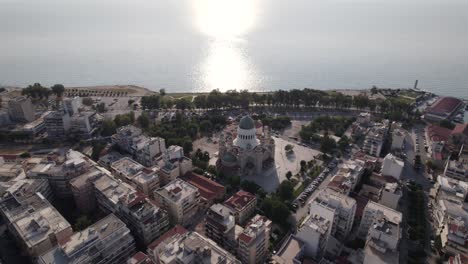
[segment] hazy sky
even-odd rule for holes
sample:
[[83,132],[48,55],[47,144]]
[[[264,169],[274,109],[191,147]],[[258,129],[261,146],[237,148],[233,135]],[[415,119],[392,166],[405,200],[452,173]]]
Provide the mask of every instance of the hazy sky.
[[[246,68],[234,76],[244,80],[235,84],[269,89],[301,87],[326,88],[364,88],[374,84],[385,86],[402,86],[418,79],[429,88],[443,86],[452,89],[468,89],[468,0],[270,0],[131,0],[0,0],[0,83],[24,85],[36,81],[48,84],[60,82],[70,85],[133,83],[146,86],[188,90],[195,86],[209,86],[206,81],[209,77],[213,86],[233,82],[226,73],[213,70],[226,60],[226,72],[237,68]],[[199,83],[195,79],[206,80]]]

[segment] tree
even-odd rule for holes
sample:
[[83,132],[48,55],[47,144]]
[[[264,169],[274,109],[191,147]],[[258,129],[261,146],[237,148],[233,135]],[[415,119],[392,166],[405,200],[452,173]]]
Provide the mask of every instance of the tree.
[[138,124],[143,128],[145,129],[149,127],[150,121],[150,120],[147,113],[145,112],[143,112],[137,119]]
[[320,144],[320,148],[321,152],[326,153],[330,153],[336,148],[336,144],[335,140],[329,137],[327,132],[325,134],[321,139]]
[[106,106],[105,108],[105,103],[101,102],[102,103],[98,103],[96,106],[96,111],[100,113],[103,113],[107,111]]
[[128,101],[128,106],[132,105],[135,101],[136,100],[130,99]]
[[285,151],[288,153],[294,152],[293,151],[294,146],[290,144],[287,144],[285,147]]
[[51,87],[52,93],[56,95],[56,97],[61,98],[63,94],[65,91],[65,87],[61,84],[56,84]]
[[288,227],[288,219],[290,215],[290,213],[289,209],[284,203],[280,201],[275,197],[268,197],[262,200],[261,209],[265,214],[266,217],[270,219],[275,223],[280,225],[284,227]]
[[51,90],[45,87],[44,87],[39,83],[35,83],[32,85],[30,85],[22,90],[21,94],[34,99],[41,99],[48,98],[51,92]]
[[181,110],[190,109],[192,106],[192,104],[190,100],[186,98],[180,98],[180,99],[176,101],[176,108]]
[[166,90],[162,88],[162,89],[159,90],[159,94],[162,96],[165,96],[166,94]]
[[347,150],[346,149],[349,145],[349,140],[347,136],[343,135],[338,142],[338,146],[341,151]]
[[100,143],[95,143],[93,146],[92,151],[91,158],[96,161],[100,158],[100,155],[102,151],[105,147],[105,145]]
[[110,136],[114,134],[115,134],[116,130],[116,126],[114,121],[109,119],[107,119],[103,121],[101,127],[101,136],[108,137],[106,136]]
[[293,176],[291,171],[288,171],[285,176],[286,176],[286,177],[289,181],[292,177]]
[[291,200],[293,197],[294,187],[292,182],[288,181],[282,181],[278,188],[278,194],[282,201],[284,201]]
[[455,125],[450,121],[445,119],[439,122],[439,126],[449,129],[453,130],[455,127]]
[[203,120],[200,124],[200,130],[203,132],[207,133],[211,131],[213,127],[213,125],[210,120]]

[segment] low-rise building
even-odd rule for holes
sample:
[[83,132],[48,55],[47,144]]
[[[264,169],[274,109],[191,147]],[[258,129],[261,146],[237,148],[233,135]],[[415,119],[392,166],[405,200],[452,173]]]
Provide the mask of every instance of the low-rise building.
[[157,201],[167,210],[170,216],[172,224],[179,224],[184,226],[188,225],[192,223],[193,217],[199,208],[200,199],[200,195],[198,189],[190,184],[180,179],[176,179],[176,180],[155,191],[154,196]]
[[176,263],[185,264],[193,263],[208,264],[215,263],[234,264],[238,264],[242,263],[231,254],[219,246],[213,241],[195,232],[188,232],[183,234],[176,234],[162,241],[153,251],[151,255],[155,256],[157,263],[176,264]]
[[60,241],[59,245],[39,257],[37,263],[42,264],[68,264],[91,263],[108,264],[119,263],[123,263],[135,253],[135,243],[130,231],[122,221],[114,215],[110,214],[104,218],[82,231],[75,233],[63,241]]
[[239,258],[243,263],[254,264],[258,264],[263,263],[267,260],[268,256],[269,241],[272,221],[263,216],[255,215],[249,222],[246,226],[241,234],[239,235],[238,240],[239,245],[238,250],[238,254]]
[[457,160],[448,160],[445,166],[444,175],[446,177],[452,178],[463,181],[468,181],[468,148],[463,145],[460,149],[459,153],[458,158]]
[[2,157],[0,157],[0,182],[6,182],[10,181],[23,174],[24,174],[24,171],[21,163],[14,161],[7,161]]
[[463,102],[459,99],[451,97],[441,97],[434,102],[431,106],[426,109],[424,116],[425,119],[432,122],[439,122],[443,120],[450,119],[456,113],[464,106]]
[[184,176],[180,178],[198,188],[200,194],[201,200],[201,208],[208,208],[216,202],[222,201],[226,193],[225,187],[222,185],[208,178],[193,172],[189,172]]
[[468,123],[463,123],[465,124],[457,124],[450,134],[450,142],[456,146],[460,146],[464,144],[468,144]]
[[78,109],[81,107],[82,101],[81,97],[77,96],[72,98],[67,98],[63,99],[63,105],[64,109],[70,116],[75,114],[78,113]]
[[279,250],[274,254],[270,263],[277,264],[301,264],[303,259],[306,248],[306,244],[304,242],[293,235],[290,235],[284,242],[281,246]]
[[256,196],[246,191],[240,190],[235,194],[228,199],[224,203],[225,206],[230,209],[234,216],[237,224],[244,224],[254,213],[257,202]]

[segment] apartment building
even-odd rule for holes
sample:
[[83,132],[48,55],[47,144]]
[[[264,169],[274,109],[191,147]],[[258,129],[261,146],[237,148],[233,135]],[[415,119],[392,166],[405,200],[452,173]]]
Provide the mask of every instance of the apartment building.
[[181,177],[181,179],[198,188],[200,194],[201,200],[200,207],[204,208],[208,208],[215,203],[223,200],[226,193],[225,187],[222,185],[208,178],[193,172],[188,172],[185,176]]
[[117,145],[122,149],[131,154],[135,159],[137,161],[145,166],[150,167],[156,165],[161,158],[166,149],[165,143],[164,139],[157,137],[148,137],[142,134],[142,130],[133,126],[129,125],[130,126],[125,126],[118,129],[116,134],[112,135],[112,142]]
[[457,160],[448,160],[445,166],[444,172],[444,176],[459,180],[466,181],[468,181],[468,147],[462,146],[460,149],[459,153],[458,158]]
[[62,100],[64,109],[70,116],[75,114],[78,113],[78,109],[81,107],[82,101],[81,97],[75,96],[77,97],[70,98],[66,98]]
[[71,127],[71,120],[69,114],[62,111],[53,111],[44,117],[44,121],[47,133],[48,138],[53,140],[57,140],[62,139],[67,137]]
[[2,157],[0,157],[0,181],[7,182],[12,180],[24,173],[23,169],[22,164],[16,161],[7,161]]
[[37,261],[38,264],[72,264],[87,263],[106,264],[123,263],[135,253],[135,243],[130,231],[122,221],[114,215],[110,214],[94,224],[82,231],[75,233],[51,250],[40,256]]
[[363,238],[361,239],[366,239],[372,226],[377,219],[385,218],[387,222],[392,223],[398,226],[400,226],[402,219],[402,213],[381,204],[377,203],[373,201],[369,201],[364,209],[362,216],[360,225],[358,231],[358,237]]
[[93,133],[97,130],[98,120],[96,112],[84,112],[80,113],[76,113],[70,116],[70,135],[77,137],[81,139],[87,139],[92,137]]
[[315,259],[319,260],[326,251],[328,240],[332,238],[331,233],[334,220],[334,213],[330,211],[323,211],[319,213],[312,212],[307,216],[302,225],[298,230],[295,237],[304,244],[303,247],[302,254]]
[[163,241],[152,251],[150,255],[154,256],[157,263],[172,264],[187,264],[192,263],[209,264],[213,263],[234,264],[240,264],[241,262],[228,252],[219,246],[213,241],[195,232],[186,232],[188,233],[180,234],[176,233],[175,235],[169,237]]
[[199,210],[200,196],[198,189],[190,184],[180,179],[177,179],[163,187],[155,191],[154,197],[168,212],[170,216],[172,224],[179,224],[185,226],[191,223],[195,214]]
[[39,163],[30,170],[28,172],[28,178],[35,179],[47,179],[54,193],[57,198],[72,198],[73,195],[70,184],[71,180],[87,172],[96,164],[82,153],[69,149],[65,155],[64,159],[56,162],[44,163]]
[[381,124],[376,124],[368,130],[364,141],[363,150],[366,153],[376,157],[379,157],[382,149],[382,147],[386,139],[388,131],[388,120],[383,120],[385,121]]
[[205,221],[205,235],[214,241],[219,245],[224,248],[230,251],[234,250],[236,248],[235,235],[235,221],[234,216],[231,215],[231,212],[228,208],[221,204],[213,204],[208,210],[206,214]]
[[99,166],[95,166],[88,171],[75,178],[70,181],[70,185],[73,197],[76,205],[79,210],[84,213],[90,213],[96,208],[96,204],[94,191],[94,187],[93,183],[102,176],[105,175],[111,176],[110,172]]
[[347,160],[339,165],[338,171],[336,173],[331,179],[328,185],[328,188],[346,195],[353,191],[360,180],[362,175],[364,172],[363,162],[359,161],[351,160]]
[[146,245],[162,235],[169,228],[169,218],[166,211],[158,207],[155,203],[142,193],[136,191],[134,187],[106,175],[104,175],[94,182],[94,191],[96,199],[96,203],[99,209],[104,212],[113,213],[120,217],[128,226],[134,236],[140,241]]
[[391,176],[398,180],[400,179],[404,166],[404,161],[400,159],[390,153],[388,153],[385,157],[383,161],[382,170],[382,175],[387,176]]
[[240,190],[235,194],[228,199],[224,203],[225,206],[230,209],[234,216],[237,224],[244,224],[253,214],[255,210],[257,202],[256,196],[246,191]]
[[37,193],[39,193],[45,198],[52,203],[54,197],[48,181],[44,179],[20,179],[7,182],[0,182],[0,201],[3,201],[12,198],[16,200],[20,203],[26,199],[33,196]]
[[272,222],[267,218],[263,216],[255,215],[249,222],[246,226],[243,231],[238,237],[238,256],[242,263],[254,264],[258,264],[263,263],[267,260],[269,252],[269,241],[271,229]]
[[48,202],[46,198],[39,193],[35,193],[33,196],[21,201],[12,197],[1,202],[0,207],[6,224],[11,233],[20,246],[25,253],[32,257],[36,257],[52,249],[58,242],[63,241],[73,234],[71,226],[55,208]]
[[388,220],[385,216],[379,214],[370,227],[367,237],[366,245],[364,249],[364,255],[363,264],[399,264],[399,252],[398,248],[401,237],[401,228],[398,224]]
[[[340,240],[345,239],[349,234],[351,230],[353,223],[356,210],[356,201],[352,198],[342,194],[334,191],[330,189],[325,189],[319,193],[315,199],[310,203],[309,208],[309,212],[313,212],[319,216],[332,214],[332,218],[330,234]],[[324,219],[329,219],[328,217]]]
[[27,122],[31,122],[35,120],[35,110],[34,106],[31,101],[31,99],[23,96],[19,97],[11,98],[8,102],[8,112],[12,121]]

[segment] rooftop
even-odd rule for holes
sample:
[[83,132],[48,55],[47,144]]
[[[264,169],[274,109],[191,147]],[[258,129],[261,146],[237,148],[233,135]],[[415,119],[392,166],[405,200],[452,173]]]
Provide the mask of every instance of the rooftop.
[[258,236],[264,233],[266,228],[267,230],[271,228],[272,221],[267,218],[263,216],[257,215],[255,215],[249,222],[246,226],[243,231],[239,236],[239,240],[247,244]]
[[198,189],[192,185],[180,179],[176,179],[165,186],[155,191],[167,199],[169,199],[173,201],[174,202],[178,202],[198,193]]
[[183,180],[189,183],[198,188],[199,191],[201,196],[202,197],[207,200],[211,200],[217,198],[215,197],[223,196],[225,192],[225,187],[218,183],[209,179],[208,178],[198,174],[191,172],[184,175],[186,176],[181,177]]
[[428,135],[430,140],[433,141],[437,142],[440,141],[446,141],[449,139],[452,132],[450,129],[442,127],[439,126],[434,124],[430,124],[427,128],[427,133]]
[[465,134],[463,135],[468,136],[468,123],[464,123],[466,124],[457,124],[453,130],[452,130],[451,134],[453,135],[460,134]]
[[160,243],[167,239],[176,235],[177,234],[181,235],[186,233],[188,232],[183,226],[177,225],[175,226],[169,230],[156,240],[152,242],[152,243],[148,245],[148,249],[150,250],[154,250]]
[[305,245],[302,241],[296,238],[292,235],[290,235],[286,240],[273,258],[277,263],[283,264],[287,264],[294,263],[294,261],[301,253],[302,252]]
[[194,263],[196,258],[196,262],[205,264],[214,263],[236,264],[241,263],[235,257],[225,250],[217,245],[215,242],[210,239],[206,238],[195,232],[189,232],[182,235],[178,234],[166,239],[158,246],[157,250],[159,258],[166,263],[169,263],[173,261],[179,263]]
[[116,161],[111,164],[111,167],[114,171],[128,179],[130,179],[134,177],[138,172],[144,169],[144,166],[130,158],[126,157],[124,157]]
[[240,211],[244,209],[247,205],[256,200],[256,196],[248,192],[241,190],[240,190],[223,203],[225,204],[224,205],[231,209],[231,210]]
[[402,213],[395,210],[373,201],[369,201],[366,206],[365,210],[369,210],[380,211],[385,216],[388,221],[398,225],[401,223],[402,219]]

